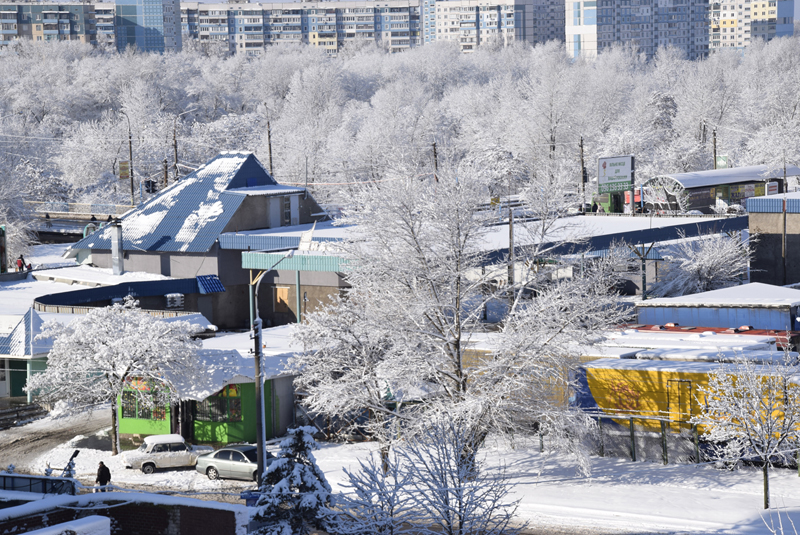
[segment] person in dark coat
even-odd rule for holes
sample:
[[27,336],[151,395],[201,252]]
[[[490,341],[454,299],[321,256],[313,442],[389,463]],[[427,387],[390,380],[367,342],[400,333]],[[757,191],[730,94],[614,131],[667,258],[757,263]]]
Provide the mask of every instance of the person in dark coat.
[[99,466],[97,474],[96,483],[100,485],[99,492],[106,492],[106,486],[111,481],[111,476],[109,468],[102,462],[99,462]]
[[26,264],[23,255],[20,255],[16,262],[17,267],[17,271],[20,272],[24,271],[26,267]]
[[598,206],[594,201],[591,206],[591,211],[592,213],[596,213],[598,209]]

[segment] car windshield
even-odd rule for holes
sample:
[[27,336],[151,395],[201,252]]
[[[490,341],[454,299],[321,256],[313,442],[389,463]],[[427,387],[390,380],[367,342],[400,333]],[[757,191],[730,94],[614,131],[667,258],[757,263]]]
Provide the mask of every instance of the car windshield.
[[138,451],[142,452],[146,451],[147,444],[143,443],[144,444],[141,444],[137,450]]
[[254,449],[250,450],[246,450],[241,452],[246,456],[249,461],[253,463],[257,463],[257,451]]

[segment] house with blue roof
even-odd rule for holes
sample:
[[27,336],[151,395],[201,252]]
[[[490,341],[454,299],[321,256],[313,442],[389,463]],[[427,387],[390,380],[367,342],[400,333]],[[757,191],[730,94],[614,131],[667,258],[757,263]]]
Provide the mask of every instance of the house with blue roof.
[[[250,250],[234,240],[220,240],[220,235],[254,230],[303,226],[328,218],[304,188],[278,184],[256,157],[251,152],[222,152],[192,173],[174,183],[121,217],[122,237],[121,254],[124,271],[155,273],[179,279],[210,275],[219,278],[220,288],[198,296],[196,303],[197,310],[220,328],[248,328],[250,324],[250,293],[253,272],[242,267],[242,251]],[[83,263],[111,269],[114,226],[110,224],[76,243],[66,254]],[[262,284],[259,306],[262,318],[274,325],[295,322],[300,314],[287,304],[287,292],[276,279]],[[337,292],[342,285],[341,278],[335,275],[319,282],[308,276],[304,282],[306,286],[323,286],[324,290],[311,293]],[[282,250],[292,248],[292,244],[283,244]]]
[[46,365],[46,357],[52,346],[52,340],[46,339],[36,339],[41,332],[44,321],[38,313],[31,308],[20,320],[9,334],[0,334],[0,397],[20,397],[25,396],[24,387],[31,373],[43,370]]

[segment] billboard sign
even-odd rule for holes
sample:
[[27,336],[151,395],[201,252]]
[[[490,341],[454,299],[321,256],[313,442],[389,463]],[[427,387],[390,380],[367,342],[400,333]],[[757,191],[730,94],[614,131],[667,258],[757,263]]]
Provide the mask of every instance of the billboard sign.
[[119,179],[124,180],[130,178],[130,162],[126,161],[119,161]]
[[627,191],[631,189],[633,185],[634,161],[634,156],[622,156],[618,157],[598,158],[598,193],[600,194]]

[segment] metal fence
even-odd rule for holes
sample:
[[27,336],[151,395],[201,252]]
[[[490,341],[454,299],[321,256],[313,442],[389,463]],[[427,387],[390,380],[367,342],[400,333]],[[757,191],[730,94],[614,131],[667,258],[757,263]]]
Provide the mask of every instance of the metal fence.
[[50,201],[46,202],[36,201],[25,201],[24,204],[27,208],[35,212],[46,213],[61,213],[103,215],[121,215],[134,208],[134,206],[126,205],[98,204],[57,202]]
[[[647,417],[631,415],[591,415],[598,423],[598,432],[594,446],[596,451],[600,456],[629,457],[633,461],[660,461],[664,464],[675,463],[702,462],[703,454],[700,444],[697,426],[682,422],[677,422],[667,418]],[[661,432],[650,431],[644,428],[645,419],[651,429],[656,422]],[[619,420],[626,422],[620,425]]]
[[0,489],[12,491],[28,492],[42,494],[61,494],[76,495],[78,482],[72,479],[41,476],[33,476],[18,474],[0,474]]

